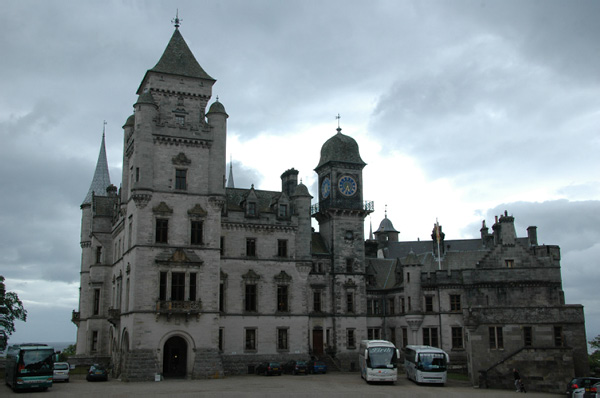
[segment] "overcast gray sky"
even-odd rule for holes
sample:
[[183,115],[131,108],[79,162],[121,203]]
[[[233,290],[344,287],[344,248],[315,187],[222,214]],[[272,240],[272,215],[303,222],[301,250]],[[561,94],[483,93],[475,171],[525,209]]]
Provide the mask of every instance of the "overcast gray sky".
[[337,113],[344,133],[357,139],[364,162],[365,199],[376,201],[371,221],[375,230],[384,215],[385,205],[401,240],[428,239],[437,217],[449,239],[478,237],[482,219],[491,227],[495,216],[506,210],[515,217],[518,236],[525,236],[528,225],[537,225],[540,244],[561,245],[562,271],[567,303],[585,305],[588,340],[600,334],[600,300],[597,294],[600,251],[600,186],[598,153],[600,146],[600,1],[471,1],[235,0],[177,1],[7,1],[0,3],[0,139],[0,223],[0,274],[5,276],[8,290],[17,292],[30,313],[28,323],[19,322],[11,341],[76,341],[70,312],[78,307],[81,204],[90,186],[106,119],[106,143],[112,183],[120,185],[122,157],[122,126],[131,112],[143,74],[159,60],[172,33],[176,8],[182,21],[181,32],[202,67],[218,81],[212,90],[229,112],[228,157],[232,156],[236,186],[280,190],[279,174],[293,166],[316,198],[316,168],[322,143],[335,133]]

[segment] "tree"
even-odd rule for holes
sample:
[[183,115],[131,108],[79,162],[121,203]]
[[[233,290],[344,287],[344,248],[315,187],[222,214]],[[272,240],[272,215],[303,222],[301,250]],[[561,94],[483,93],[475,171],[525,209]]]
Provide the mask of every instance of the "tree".
[[590,365],[590,369],[592,373],[600,373],[600,335],[596,336],[594,340],[588,342],[594,351],[588,356]]
[[26,321],[27,312],[24,308],[22,303],[16,293],[8,291],[6,291],[4,282],[5,278],[0,274],[0,349],[5,349],[8,338],[15,330],[14,324],[15,320]]
[[59,361],[64,362],[66,362],[70,356],[75,355],[76,351],[76,344],[72,344],[68,346],[60,353],[59,360]]

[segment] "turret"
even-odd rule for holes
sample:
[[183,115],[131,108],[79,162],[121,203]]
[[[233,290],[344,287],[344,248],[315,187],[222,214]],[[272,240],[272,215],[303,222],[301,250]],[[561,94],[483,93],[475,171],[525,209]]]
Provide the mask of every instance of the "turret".
[[224,194],[225,183],[226,179],[226,166],[225,162],[226,156],[226,148],[227,120],[228,116],[223,105],[218,100],[211,105],[206,116],[208,123],[212,128],[213,142],[211,147],[210,168],[211,172],[209,175],[210,179],[209,184],[209,194]]
[[495,244],[508,245],[514,245],[516,240],[516,233],[514,225],[514,216],[508,216],[507,211],[499,218],[496,215],[496,221],[492,228],[494,232],[494,240]]

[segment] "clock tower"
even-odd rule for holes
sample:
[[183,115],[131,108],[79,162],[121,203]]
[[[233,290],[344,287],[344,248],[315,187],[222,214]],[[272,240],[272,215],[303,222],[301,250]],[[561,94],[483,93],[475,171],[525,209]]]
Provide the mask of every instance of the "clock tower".
[[328,248],[331,258],[331,266],[328,272],[331,278],[331,312],[333,324],[334,339],[333,344],[338,354],[343,354],[351,343],[350,339],[366,338],[366,306],[364,220],[367,214],[373,211],[372,201],[367,204],[363,200],[363,187],[362,170],[366,164],[360,156],[358,145],[354,139],[342,133],[338,126],[337,133],[323,144],[319,163],[315,170],[318,175],[319,192],[318,210],[313,213],[319,225],[319,232]]

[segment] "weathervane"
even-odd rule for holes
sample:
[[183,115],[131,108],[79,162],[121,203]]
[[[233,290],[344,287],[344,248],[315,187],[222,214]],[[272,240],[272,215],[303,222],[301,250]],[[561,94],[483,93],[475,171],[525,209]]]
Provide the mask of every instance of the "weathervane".
[[341,132],[340,121],[341,117],[339,113],[338,114],[336,117],[337,121],[338,119],[338,124],[337,131],[340,132]]
[[176,17],[171,21],[174,25],[176,29],[178,29],[180,25],[180,24],[183,20],[184,19],[179,19],[178,14],[178,8],[176,12]]

